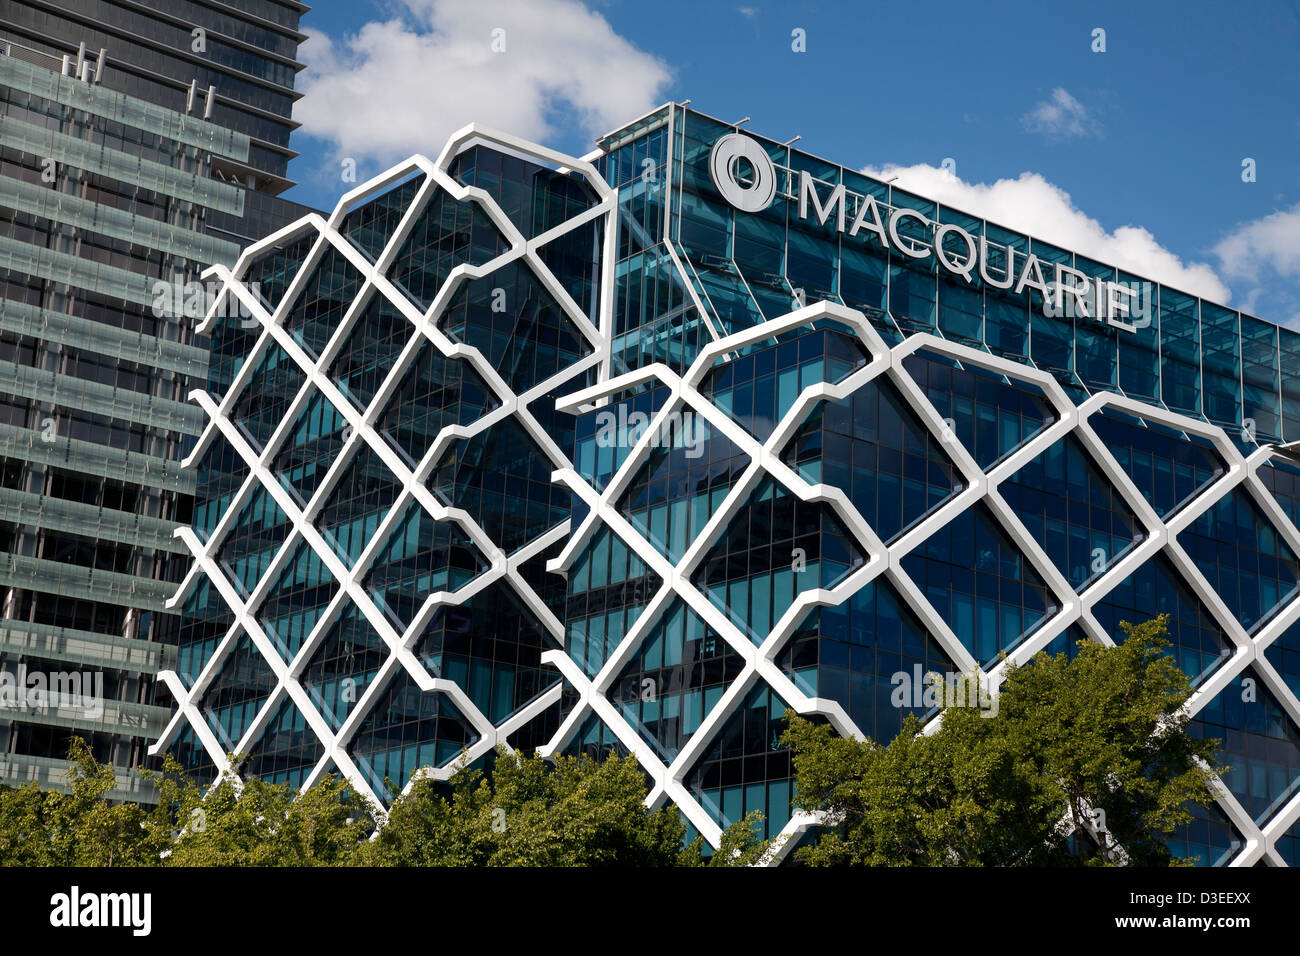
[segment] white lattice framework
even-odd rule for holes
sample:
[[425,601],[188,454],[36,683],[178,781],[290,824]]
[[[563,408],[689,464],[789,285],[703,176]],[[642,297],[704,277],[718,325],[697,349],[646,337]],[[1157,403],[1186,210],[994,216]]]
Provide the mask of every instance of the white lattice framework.
[[[651,803],[673,800],[714,846],[721,836],[719,826],[690,793],[682,781],[756,681],[762,680],[798,713],[823,715],[839,733],[861,739],[863,735],[837,702],[804,695],[775,662],[785,642],[811,607],[839,605],[876,576],[885,576],[961,671],[981,666],[904,572],[901,560],[960,513],[982,500],[1051,591],[1060,609],[995,667],[980,670],[995,684],[1007,665],[1024,663],[1075,623],[1093,640],[1113,644],[1091,609],[1144,562],[1163,552],[1233,643],[1234,653],[1201,684],[1186,708],[1193,715],[1252,664],[1293,721],[1300,723],[1300,703],[1262,651],[1300,617],[1300,599],[1294,599],[1253,636],[1246,632],[1177,540],[1177,535],[1241,484],[1298,554],[1300,533],[1255,474],[1271,455],[1265,447],[1245,458],[1220,428],[1112,393],[1098,393],[1077,407],[1050,374],[927,334],[913,335],[890,350],[861,312],[823,301],[713,343],[681,377],[662,364],[648,366],[569,396],[560,406],[575,411],[641,382],[666,385],[671,394],[647,426],[640,440],[600,492],[571,468],[557,474],[591,509],[551,567],[566,569],[601,523],[614,532],[664,583],[592,680],[559,651],[546,655],[584,695],[548,749],[560,748],[589,712],[597,714],[656,780]],[[961,475],[965,487],[886,547],[839,487],[809,483],[779,456],[818,402],[841,400],[882,374],[901,390],[915,413],[942,443]],[[851,532],[868,559],[832,588],[803,590],[758,647],[690,580],[704,557],[765,475],[804,501],[827,503]],[[1077,438],[1141,523],[1145,536],[1077,594],[998,492],[998,485],[1069,434]],[[622,669],[673,598],[679,597],[745,659],[744,669],[670,764],[664,763],[607,697]],[[673,564],[615,507],[666,423],[687,408],[749,455],[750,463],[678,563]],[[701,394],[698,387],[717,361],[728,353],[825,317],[854,329],[873,358],[838,384],[818,383],[805,388],[762,443]],[[984,472],[902,366],[904,359],[922,349],[1041,388],[1057,419]],[[1090,417],[1108,407],[1210,440],[1227,465],[1224,473],[1163,522],[1089,424]],[[1246,840],[1231,865],[1252,865],[1267,853],[1270,863],[1283,864],[1271,846],[1300,816],[1300,795],[1295,796],[1261,829],[1219,781],[1219,805]],[[777,860],[812,820],[797,813],[780,835]]]
[[[442,504],[424,483],[447,449],[513,416],[557,467],[569,463],[566,455],[528,409],[531,401],[600,364],[610,348],[597,323],[585,314],[537,254],[541,246],[594,221],[603,220],[604,260],[611,260],[616,197],[590,163],[472,125],[453,136],[435,163],[417,155],[346,194],[327,221],[313,214],[246,249],[233,271],[217,265],[204,274],[224,284],[199,332],[207,332],[232,295],[263,329],[220,404],[201,388],[190,393],[211,419],[184,466],[195,467],[218,434],[227,441],[250,471],[205,542],[189,529],[177,529],[196,560],[168,607],[178,608],[204,576],[234,613],[234,622],[189,689],[172,670],[159,674],[179,706],[150,753],[162,753],[187,721],[222,775],[232,771],[226,752],[203,718],[198,704],[242,635],[247,635],[276,677],[276,686],[232,750],[247,755],[287,696],[323,745],[324,754],[303,783],[308,787],[333,765],[379,808],[384,805],[349,755],[347,744],[399,669],[403,667],[423,692],[445,693],[479,736],[464,756],[472,762],[553,705],[562,693],[558,683],[495,727],[456,682],[430,674],[413,652],[413,645],[441,606],[462,604],[500,579],[508,583],[556,641],[563,642],[564,627],[519,572],[519,567],[566,536],[568,521],[556,526],[507,556],[467,511]],[[488,275],[515,260],[524,260],[589,344],[589,354],[521,394],[515,394],[478,348],[452,341],[436,323],[461,283]],[[405,631],[399,632],[361,586],[361,581],[412,501],[436,520],[455,523],[491,564],[463,588],[429,594]],[[411,469],[379,434],[375,425],[426,341],[448,358],[467,362],[488,385],[498,406],[467,425],[442,428],[421,461]],[[482,265],[456,264],[426,312],[418,308],[384,276],[436,189],[481,207],[510,247]],[[548,231],[526,239],[487,192],[460,184],[446,171],[459,153],[478,144],[581,175],[594,189],[599,201]],[[391,651],[336,734],[312,702],[298,678],[346,603],[353,602]],[[342,562],[313,522],[357,451],[364,443],[402,484],[400,493],[351,569]],[[417,329],[363,412],[358,412],[326,373],[368,303],[370,293],[381,295]],[[340,587],[290,662],[283,661],[255,614],[302,540],[307,543]],[[323,394],[349,425],[346,442],[309,501],[301,507],[272,474],[271,464],[301,411],[316,394]],[[283,326],[287,315],[327,248],[341,253],[366,282],[316,361]],[[214,558],[243,507],[259,488],[270,494],[292,527],[247,600],[242,598]],[[229,417],[263,353],[275,344],[306,374],[303,385],[263,450],[254,449]],[[420,172],[426,177],[384,249],[372,264],[338,229],[346,214],[372,197]],[[283,243],[314,235],[313,246],[272,314],[238,277],[258,256]],[[423,776],[446,780],[455,770],[450,766],[421,769],[406,785]],[[600,309],[610,309],[612,273],[605,271],[599,291]]]
[[[1235,648],[1198,687],[1186,710],[1194,715],[1252,666],[1293,721],[1300,726],[1300,702],[1262,652],[1300,618],[1300,600],[1294,597],[1253,634],[1247,633],[1184,549],[1177,537],[1225,496],[1243,486],[1290,547],[1300,554],[1300,532],[1256,474],[1273,452],[1266,446],[1245,457],[1219,427],[1112,393],[1097,393],[1077,407],[1051,374],[925,333],[889,348],[862,313],[832,302],[818,302],[736,334],[720,337],[671,242],[669,254],[714,339],[681,375],[660,363],[610,378],[617,197],[589,163],[477,126],[454,135],[435,163],[416,156],[347,194],[327,221],[312,215],[247,249],[234,270],[210,269],[263,328],[260,337],[220,404],[201,389],[190,394],[212,418],[185,466],[195,465],[218,434],[231,444],[250,472],[206,542],[187,529],[179,531],[196,561],[169,606],[178,608],[204,575],[234,612],[235,622],[189,689],[173,671],[160,674],[179,706],[150,753],[162,753],[188,722],[219,769],[229,773],[224,750],[202,717],[198,703],[242,632],[248,635],[278,681],[235,750],[253,745],[287,696],[325,747],[305,786],[334,766],[377,805],[380,801],[348,753],[348,742],[398,669],[404,667],[422,691],[445,693],[480,735],[466,756],[479,757],[560,700],[558,684],[495,727],[455,682],[430,675],[413,652],[414,643],[439,606],[460,604],[497,580],[505,579],[562,646],[565,628],[518,572],[520,565],[569,536],[548,570],[565,573],[602,525],[613,533],[663,582],[592,678],[563,650],[542,655],[580,695],[544,754],[560,752],[588,717],[595,715],[639,761],[653,782],[647,805],[673,803],[714,847],[722,830],[683,781],[751,689],[761,681],[798,713],[823,715],[841,735],[864,735],[836,701],[805,695],[776,662],[785,643],[810,608],[838,605],[882,575],[961,671],[980,669],[994,684],[1008,663],[1024,663],[1073,625],[1101,643],[1113,643],[1091,611],[1109,592],[1159,552],[1165,555]],[[780,454],[818,403],[844,399],[875,378],[888,377],[961,474],[963,488],[886,546],[839,487],[809,483]],[[764,477],[805,501],[828,505],[852,535],[866,559],[833,587],[804,590],[757,645],[691,581],[702,561]],[[1059,610],[1010,651],[1007,661],[984,670],[904,571],[902,559],[976,502],[982,502],[1049,589]],[[576,529],[564,522],[507,557],[466,511],[441,504],[423,484],[448,445],[482,432],[512,415],[555,464],[554,477],[589,508]],[[1145,535],[1078,593],[998,492],[1000,484],[1067,435],[1073,435],[1141,524]],[[671,762],[665,763],[609,698],[617,678],[674,598],[683,601],[744,660],[743,669]],[[525,259],[592,347],[590,355],[518,396],[477,349],[449,340],[436,321],[461,282],[488,274],[514,259]],[[748,456],[749,463],[677,563],[671,562],[616,506],[671,418],[689,410]],[[700,393],[707,372],[732,353],[821,320],[854,330],[871,359],[838,383],[819,382],[804,388],[762,442]],[[1055,419],[985,471],[906,372],[903,360],[921,350],[1035,386],[1052,408]],[[407,630],[398,632],[361,587],[361,579],[410,501],[459,526],[490,561],[489,568],[455,593],[430,593]],[[416,468],[408,468],[377,433],[376,422],[424,341],[448,357],[469,362],[501,404],[470,425],[445,427]],[[1088,422],[1107,407],[1209,440],[1226,465],[1223,473],[1163,521]],[[509,242],[511,249],[482,266],[457,265],[424,313],[383,277],[435,188],[479,205]],[[596,205],[541,236],[526,240],[487,193],[457,183],[446,171],[457,154],[476,142],[584,176],[600,198]],[[602,372],[600,382],[562,397],[558,409],[577,415],[601,406],[632,389],[662,384],[669,394],[611,477],[599,489],[582,476],[529,411],[530,402],[592,369]],[[336,734],[316,709],[297,678],[345,602],[354,602],[390,649],[390,656]],[[400,481],[403,490],[353,568],[345,567],[312,522],[361,443],[367,444]],[[364,412],[357,412],[326,374],[372,290],[383,295],[418,329]],[[306,541],[341,586],[291,662],[283,661],[254,614],[300,541]],[[320,392],[351,425],[351,435],[309,502],[300,508],[271,473],[270,464],[302,406]],[[340,251],[367,283],[317,361],[304,351],[282,325],[288,311],[326,247]],[[213,558],[243,505],[260,486],[273,496],[293,528],[247,601],[242,599]],[[228,417],[261,354],[274,342],[306,373],[306,381],[265,450],[254,449]],[[605,220],[597,321],[584,314],[536,254],[540,245],[599,218]],[[337,229],[349,210],[418,171],[427,177],[378,260],[371,264]],[[253,258],[279,243],[315,233],[314,247],[273,314],[236,278]],[[1220,781],[1218,804],[1246,841],[1230,865],[1285,864],[1273,845],[1300,817],[1300,794],[1294,796],[1261,828]],[[780,833],[770,860],[779,861],[813,820],[797,813]],[[453,771],[449,765],[417,773],[443,780]],[[201,332],[224,305],[219,298]]]

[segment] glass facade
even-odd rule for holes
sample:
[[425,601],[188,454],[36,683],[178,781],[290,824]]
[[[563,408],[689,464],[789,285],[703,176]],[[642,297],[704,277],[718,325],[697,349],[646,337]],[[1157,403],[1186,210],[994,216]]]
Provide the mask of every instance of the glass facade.
[[[892,740],[907,714],[934,717],[934,687],[1090,640],[1123,641],[1122,622],[1170,614],[1171,656],[1194,680],[1194,732],[1223,740],[1227,795],[1168,842],[1173,853],[1207,864],[1291,861],[1296,851],[1300,661],[1300,465],[1274,446],[1300,436],[1281,371],[1293,333],[962,213],[755,135],[749,159],[718,170],[715,149],[738,129],[672,105],[603,138],[591,163],[483,135],[450,149],[443,168],[412,159],[322,236],[313,225],[245,257],[238,279],[257,283],[266,303],[253,336],[223,338],[208,391],[233,395],[198,440],[197,561],[179,591],[190,648],[170,685],[180,702],[230,715],[214,728],[180,721],[159,745],[222,765],[225,741],[299,784],[336,768],[384,801],[419,773],[446,780],[460,761],[482,765],[498,742],[553,753],[635,753],[657,803],[672,802],[708,842],[754,809],[788,850],[810,825],[791,811],[791,759],[778,740],[787,707],[846,734]],[[1109,322],[1057,309],[1060,275],[1132,290],[1130,313]],[[233,699],[221,676],[253,646],[282,683],[266,700]]]
[[[270,2],[119,4],[102,0],[30,3],[13,0],[0,13],[0,520],[0,584],[0,669],[103,679],[100,706],[28,706],[0,711],[0,781],[63,787],[69,735],[79,734],[120,771],[115,797],[152,801],[152,788],[134,770],[149,762],[148,745],[167,726],[175,695],[155,680],[160,671],[176,672],[183,687],[197,680],[231,624],[230,607],[213,586],[193,590],[182,607],[168,603],[189,567],[187,546],[172,533],[187,525],[208,538],[249,472],[228,443],[213,442],[194,471],[180,467],[202,430],[202,415],[186,398],[213,373],[219,395],[247,356],[250,328],[234,313],[210,339],[195,330],[210,302],[197,280],[212,263],[234,264],[241,246],[302,215],[306,209],[278,198],[285,179],[299,7]],[[309,554],[302,554],[266,621],[281,643],[291,647],[309,618],[304,606],[320,590]],[[243,509],[244,539],[232,538],[224,555],[247,590],[263,569],[249,536],[283,527],[274,502],[266,498]],[[246,680],[258,662],[246,653],[242,667],[223,671],[222,692],[241,697],[213,705],[214,733],[235,737],[260,700]],[[212,764],[192,732],[177,746],[188,766],[207,776]],[[267,739],[264,766],[281,768],[287,758]],[[310,482],[311,462],[284,465],[299,483]],[[319,421],[299,424],[305,445],[329,416],[319,407]],[[279,738],[286,741],[302,720],[286,714]],[[207,31],[205,53],[194,51],[196,27]],[[268,410],[245,407],[250,427]],[[272,123],[252,109],[280,111]]]
[[[1,39],[50,55],[56,63],[68,55],[72,75],[79,78],[85,61],[97,83],[175,114],[191,114],[249,138],[249,147],[241,154],[214,157],[215,175],[272,199],[293,184],[287,177],[287,163],[296,154],[290,149],[291,107],[300,94],[293,90],[295,74],[305,66],[296,59],[297,46],[306,36],[299,31],[299,19],[308,6],[289,0],[238,0],[216,3],[203,0],[147,0],[139,3],[114,0],[11,0],[0,27]],[[269,216],[257,216],[244,226],[244,239],[259,238],[305,210],[266,203]],[[222,228],[239,225],[239,217],[221,223]],[[104,68],[99,70],[99,51],[105,51]]]

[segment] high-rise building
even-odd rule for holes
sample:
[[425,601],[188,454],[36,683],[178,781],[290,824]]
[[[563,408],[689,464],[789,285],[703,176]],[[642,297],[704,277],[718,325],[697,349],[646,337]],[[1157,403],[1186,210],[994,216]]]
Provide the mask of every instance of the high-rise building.
[[[475,127],[458,133],[433,162],[418,156],[346,195],[330,217],[309,217],[247,250],[234,270],[217,269],[225,297],[204,324],[215,345],[208,387],[196,398],[209,422],[187,463],[199,476],[193,528],[180,533],[196,559],[172,603],[183,612],[177,667],[160,675],[179,705],[155,749],[170,749],[206,785],[239,754],[239,771],[305,786],[333,771],[381,802],[419,775],[446,780],[461,760],[487,761],[497,744],[553,752],[634,753],[648,776],[651,805],[672,803],[708,842],[752,809],[787,852],[816,827],[791,809],[791,760],[777,739],[787,706],[849,735],[891,740],[907,713],[933,718],[926,675],[997,674],[1043,650],[1071,653],[1079,640],[1122,641],[1119,623],[1170,614],[1171,654],[1195,684],[1193,732],[1225,741],[1224,795],[1169,843],[1174,854],[1208,864],[1300,863],[1300,468],[1285,443],[1300,439],[1300,385],[1284,371],[1300,358],[1300,334],[938,203],[675,104],[609,134],[582,160]],[[234,301],[257,317],[255,329],[227,319]]]
[[292,104],[302,95],[294,91],[294,77],[305,66],[296,59],[298,45],[306,36],[298,30],[300,17],[309,7],[294,0],[9,0],[0,14],[0,43],[10,42],[49,54],[76,78],[85,74],[92,82],[177,113],[192,115],[249,137],[248,151],[240,156],[213,155],[210,176],[246,187],[243,208],[239,214],[208,208],[204,228],[240,244],[259,239],[310,210],[276,197],[293,185],[287,174],[288,161],[298,154],[290,148],[290,133],[300,125],[291,119]]
[[189,564],[173,529],[191,520],[195,477],[178,466],[201,430],[202,416],[185,397],[208,378],[208,343],[193,330],[206,307],[198,276],[211,263],[233,263],[244,244],[310,211],[277,196],[290,184],[286,175],[300,4],[266,0],[178,3],[13,0],[0,9],[0,694],[0,782],[62,786],[70,735],[85,737],[97,757],[120,768],[117,796],[149,800],[151,791],[135,772],[169,713],[155,698],[154,677],[173,660],[177,617],[164,607]]

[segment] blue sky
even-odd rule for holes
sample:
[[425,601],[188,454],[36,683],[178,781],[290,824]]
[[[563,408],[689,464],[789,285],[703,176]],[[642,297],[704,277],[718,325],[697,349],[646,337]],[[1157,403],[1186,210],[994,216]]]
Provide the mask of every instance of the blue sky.
[[[576,154],[590,151],[596,135],[665,100],[692,98],[694,107],[728,120],[751,116],[750,129],[782,140],[801,133],[806,150],[853,167],[901,167],[900,185],[933,195],[944,159],[955,162],[955,178],[941,199],[1068,245],[1102,251],[1106,259],[1283,323],[1300,325],[1300,1],[1241,4],[1194,2],[1091,3],[822,3],[530,0],[322,0],[301,22],[311,37],[300,49],[302,99],[290,175],[301,182],[287,197],[327,209],[350,184],[342,180],[343,159],[354,159],[361,180],[414,151],[436,155],[450,130],[476,119]],[[1254,159],[1256,182],[1242,182],[1242,162]],[[791,49],[796,27],[806,34],[806,53]],[[1096,28],[1105,30],[1105,53],[1092,51]],[[396,89],[402,94],[388,109],[374,103]]]

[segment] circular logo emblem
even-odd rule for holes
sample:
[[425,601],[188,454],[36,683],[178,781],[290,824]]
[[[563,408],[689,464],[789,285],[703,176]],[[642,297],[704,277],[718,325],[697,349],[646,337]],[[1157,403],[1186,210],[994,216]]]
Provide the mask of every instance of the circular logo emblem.
[[[716,187],[730,205],[747,212],[757,212],[766,208],[775,196],[777,177],[773,162],[757,141],[741,133],[732,133],[724,136],[717,141],[711,151],[709,164],[711,177]],[[736,162],[742,158],[747,160],[752,170],[752,181],[746,184],[739,181],[736,174]]]

